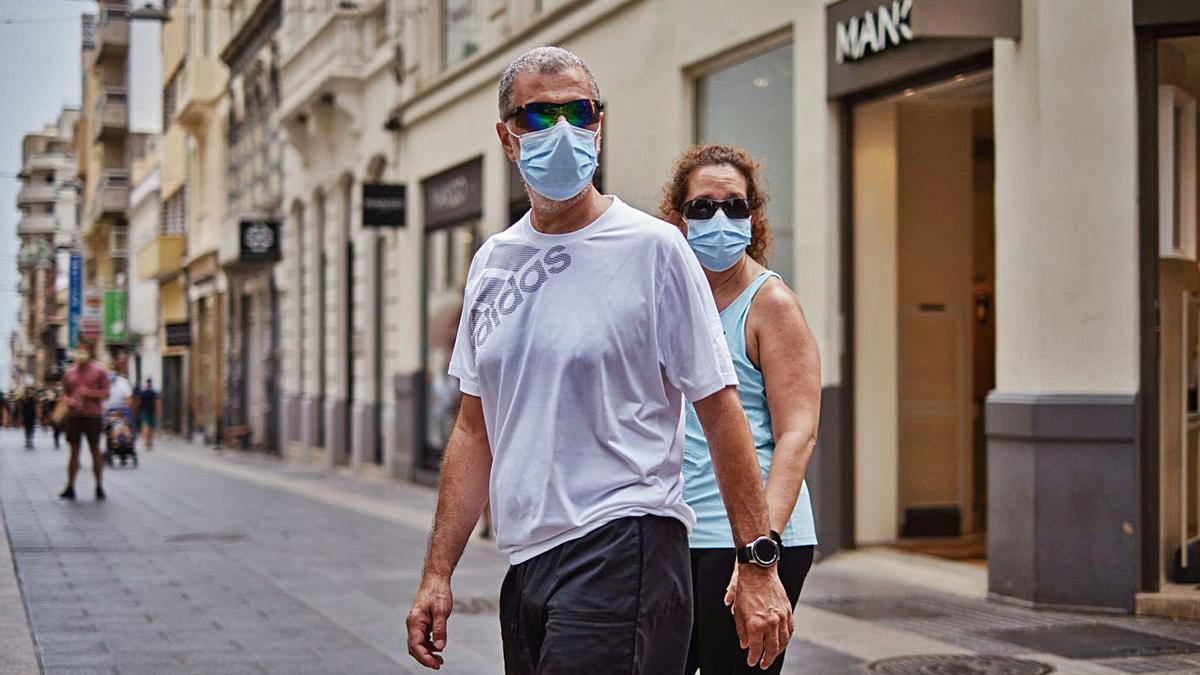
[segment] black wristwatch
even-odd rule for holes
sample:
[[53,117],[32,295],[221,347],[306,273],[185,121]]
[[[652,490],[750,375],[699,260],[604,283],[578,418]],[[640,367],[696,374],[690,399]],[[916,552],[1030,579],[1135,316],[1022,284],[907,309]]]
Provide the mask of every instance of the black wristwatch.
[[739,563],[751,563],[764,568],[770,567],[778,563],[781,557],[782,549],[781,537],[778,532],[771,530],[768,536],[761,536],[745,546],[737,549],[737,559]]

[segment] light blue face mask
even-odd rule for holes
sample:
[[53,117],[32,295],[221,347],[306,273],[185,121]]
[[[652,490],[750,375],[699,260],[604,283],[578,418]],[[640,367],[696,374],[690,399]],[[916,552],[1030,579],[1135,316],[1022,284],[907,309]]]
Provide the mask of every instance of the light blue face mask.
[[592,179],[598,165],[596,142],[598,132],[570,125],[565,119],[561,119],[553,127],[520,135],[509,133],[520,140],[519,170],[527,185],[537,193],[553,201],[565,201],[581,193]]
[[719,272],[729,269],[739,260],[751,241],[751,218],[737,219],[729,219],[722,209],[718,209],[712,218],[700,220],[696,219],[687,221],[688,229],[687,240],[702,266],[710,271]]

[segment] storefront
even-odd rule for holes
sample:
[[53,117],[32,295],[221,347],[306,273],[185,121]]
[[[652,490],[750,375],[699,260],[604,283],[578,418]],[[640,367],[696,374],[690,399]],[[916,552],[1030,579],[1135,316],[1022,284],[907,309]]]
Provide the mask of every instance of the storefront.
[[[1157,248],[1160,229],[1182,235],[1196,226],[1163,225],[1146,211],[1160,203],[1194,205],[1195,192],[1165,198],[1146,172],[1160,165],[1147,140],[1157,148],[1160,131],[1142,121],[1140,164],[1134,101],[1134,62],[1132,12],[1126,3],[972,2],[844,0],[827,5],[824,40],[827,93],[841,141],[835,171],[840,216],[840,306],[845,320],[839,401],[823,405],[822,429],[837,417],[836,446],[824,444],[811,474],[825,488],[843,478],[836,499],[816,494],[819,516],[845,546],[892,545],[950,558],[986,561],[991,596],[1037,607],[1134,611],[1163,576],[1170,546],[1159,538],[1159,472],[1181,486],[1187,479],[1158,464],[1157,433],[1185,429],[1186,414],[1159,422],[1159,361],[1154,302],[1162,305],[1162,372],[1174,374],[1174,409],[1183,414],[1188,396],[1186,358],[1167,364],[1167,341],[1176,355],[1189,353],[1179,337],[1186,307],[1181,288],[1192,276],[1172,276],[1171,307],[1153,295],[1167,285]],[[1158,83],[1142,80],[1141,119],[1158,119]],[[1139,70],[1153,78],[1165,70],[1146,65],[1147,36],[1141,36]],[[1137,166],[1141,165],[1141,236],[1138,231]],[[1187,119],[1187,98],[1184,103],[1170,119]],[[1187,156],[1163,166],[1187,166]]]
[[442,454],[457,416],[461,396],[457,381],[447,373],[463,308],[463,294],[472,257],[480,242],[480,219],[482,215],[482,156],[421,181],[424,219],[422,243],[422,385],[419,391],[421,431],[416,470],[417,480],[432,480],[440,466]]
[[1134,4],[1137,58],[1141,341],[1140,359],[1142,404],[1140,424],[1141,530],[1139,612],[1200,618],[1200,594],[1194,586],[1200,579],[1200,454],[1200,406],[1197,402],[1200,340],[1200,266],[1197,262],[1197,101],[1200,97],[1200,8],[1191,3],[1137,0]]

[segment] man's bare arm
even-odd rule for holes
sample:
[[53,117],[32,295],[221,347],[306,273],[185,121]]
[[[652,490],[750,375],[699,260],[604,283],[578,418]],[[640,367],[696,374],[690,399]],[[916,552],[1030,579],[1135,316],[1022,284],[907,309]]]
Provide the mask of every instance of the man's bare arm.
[[492,458],[479,397],[463,394],[461,401],[460,411],[443,456],[438,493],[438,499],[423,574],[450,577],[487,503]]
[[447,621],[453,605],[450,579],[487,501],[492,456],[487,437],[481,402],[478,397],[463,394],[458,417],[443,456],[438,498],[422,579],[406,621],[408,632],[408,646],[410,655],[424,666],[438,670],[444,661],[439,652],[445,648],[447,637]]

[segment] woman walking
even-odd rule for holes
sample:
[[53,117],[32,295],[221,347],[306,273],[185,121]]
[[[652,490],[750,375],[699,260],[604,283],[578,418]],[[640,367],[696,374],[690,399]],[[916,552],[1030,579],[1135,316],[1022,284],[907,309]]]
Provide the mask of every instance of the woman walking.
[[[767,494],[772,534],[783,547],[777,571],[794,608],[813,559],[816,542],[814,520],[804,475],[816,441],[820,399],[820,367],[817,347],[796,296],[766,264],[765,252],[772,240],[764,206],[767,198],[759,183],[758,166],[745,151],[719,144],[689,148],[677,162],[660,207],[662,217],[680,227],[703,268],[713,293],[738,378],[738,393],[749,421]],[[687,406],[683,496],[698,518],[690,539],[695,612],[687,673],[780,673],[784,653],[764,672],[739,643],[730,607],[737,591],[737,555],[728,518],[717,485],[706,439],[691,404]]]

